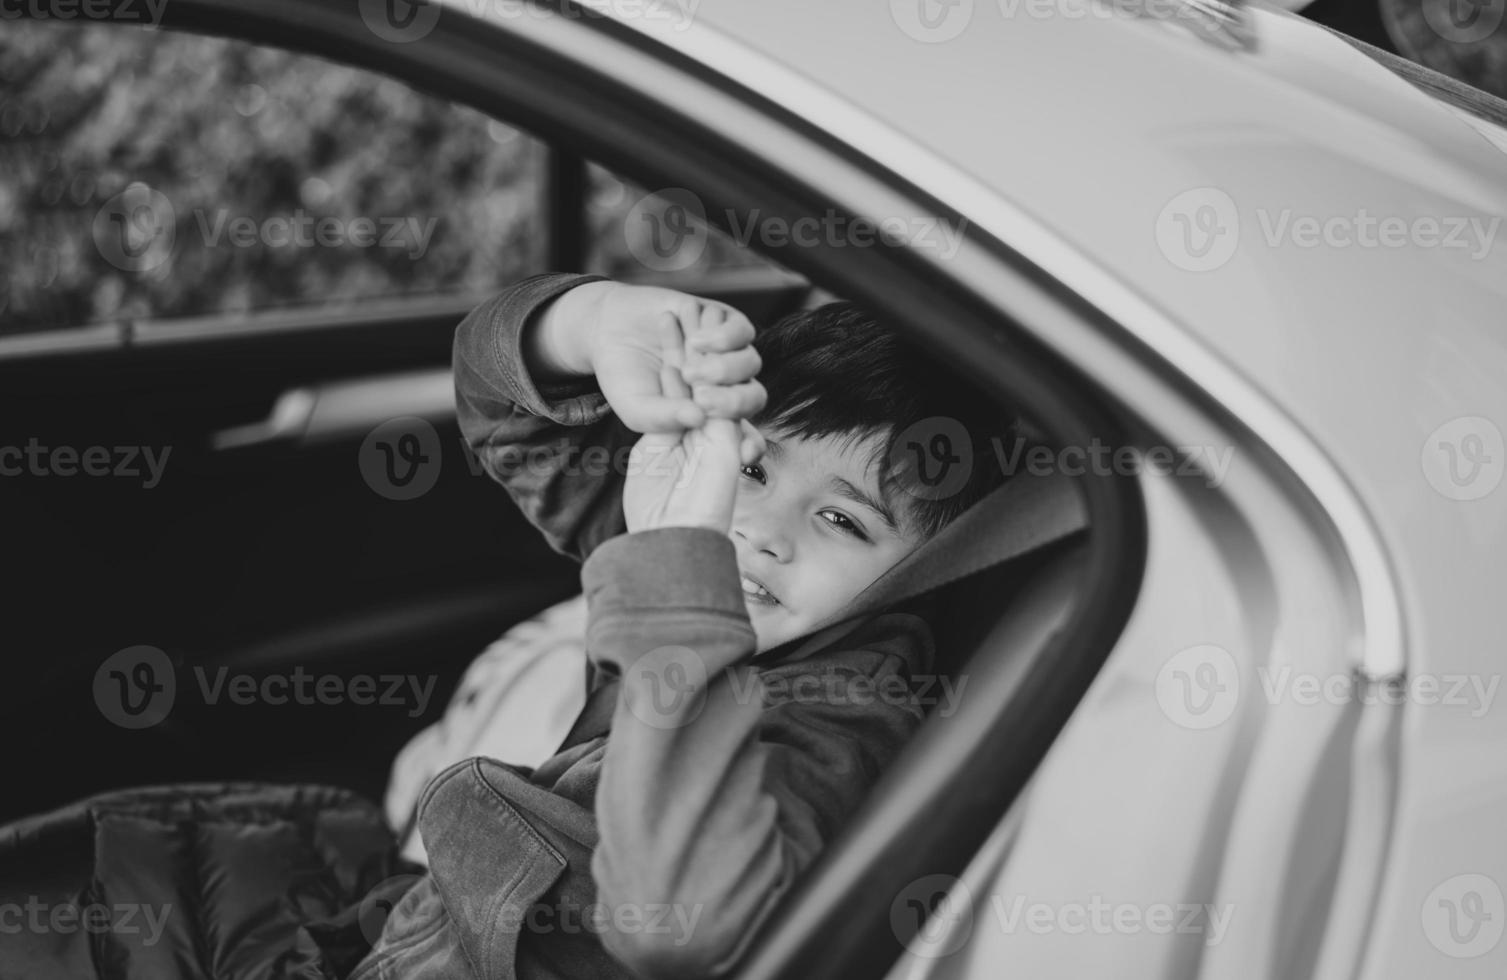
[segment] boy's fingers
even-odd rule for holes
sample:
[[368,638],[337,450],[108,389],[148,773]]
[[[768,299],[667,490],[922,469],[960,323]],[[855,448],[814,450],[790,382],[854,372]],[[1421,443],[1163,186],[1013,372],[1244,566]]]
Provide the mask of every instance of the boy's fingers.
[[758,462],[767,450],[764,438],[757,428],[752,425],[747,419],[740,419],[740,426],[742,438],[740,445],[740,461],[742,465],[751,465]]
[[[692,400],[693,389],[685,381],[681,370],[670,361],[670,351],[666,351],[660,373],[661,389],[669,405],[660,417],[664,425],[691,428],[698,426],[705,420],[705,414]],[[679,337],[678,323],[672,336]],[[665,335],[668,340],[672,337],[668,330]],[[670,339],[672,345],[678,342]]]
[[687,345],[691,350],[707,352],[723,352],[736,350],[751,345],[755,338],[756,332],[751,322],[741,313],[729,307],[706,305],[698,327],[687,340]]
[[679,319],[674,312],[664,311],[655,320],[655,335],[659,345],[663,362],[673,367],[678,368],[684,365],[685,339]]
[[754,347],[745,347],[738,350],[722,353],[694,353],[681,372],[685,380],[692,384],[706,383],[713,384],[736,384],[756,378],[763,363]]
[[715,303],[704,303],[700,311],[699,323],[692,336],[698,337],[714,331],[727,319],[726,309]]
[[616,410],[621,421],[631,429],[644,434],[657,433],[672,433],[701,425],[707,414],[692,401],[658,396],[637,396],[629,399]]
[[712,417],[741,419],[757,414],[765,405],[767,394],[762,384],[756,381],[749,381],[735,385],[696,385],[693,390],[694,401]]
[[673,365],[666,363],[661,365],[660,374],[660,384],[662,392],[666,397],[676,399],[689,399],[692,395],[692,390],[685,380],[681,371]]

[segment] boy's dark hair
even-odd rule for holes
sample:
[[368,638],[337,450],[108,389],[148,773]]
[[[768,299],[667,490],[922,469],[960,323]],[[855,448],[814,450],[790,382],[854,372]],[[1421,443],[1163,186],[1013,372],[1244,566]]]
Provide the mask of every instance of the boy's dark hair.
[[[956,374],[945,369],[894,330],[851,302],[835,302],[787,316],[758,334],[754,345],[763,360],[759,377],[768,394],[766,406],[752,422],[778,432],[808,438],[841,437],[846,446],[878,434],[884,437],[883,446],[867,464],[879,466],[880,489],[900,520],[929,538],[1004,481],[1002,469],[994,463],[991,438],[1003,437],[1016,425],[1013,413],[978,392]],[[952,474],[943,468],[962,462],[968,465]]]

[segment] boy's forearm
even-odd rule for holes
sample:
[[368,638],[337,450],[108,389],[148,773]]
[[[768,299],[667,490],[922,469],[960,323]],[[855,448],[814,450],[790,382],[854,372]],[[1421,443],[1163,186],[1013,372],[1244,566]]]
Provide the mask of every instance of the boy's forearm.
[[602,310],[606,295],[618,285],[608,281],[584,282],[555,297],[524,326],[522,341],[525,368],[536,381],[548,383],[582,378],[594,375],[592,360],[592,337],[602,318]]

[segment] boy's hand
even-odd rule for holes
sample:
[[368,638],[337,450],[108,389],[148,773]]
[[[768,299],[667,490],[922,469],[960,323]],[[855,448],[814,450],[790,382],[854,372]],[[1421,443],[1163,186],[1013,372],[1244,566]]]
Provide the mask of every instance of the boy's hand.
[[[646,433],[630,453],[628,476],[625,481],[623,506],[628,532],[672,526],[704,527],[726,535],[730,528],[741,465],[756,462],[764,452],[764,439],[745,417],[764,407],[765,391],[757,381],[750,381],[751,388],[705,386],[695,392],[695,398],[712,415],[700,425],[675,431]],[[666,398],[683,399],[693,394],[683,374],[701,377],[692,366],[681,368],[685,357],[678,329],[673,335],[667,328],[659,388]]]
[[[747,417],[763,406],[763,388],[754,380],[762,364],[753,344],[755,330],[745,316],[730,307],[673,290],[650,287],[621,286],[607,294],[590,350],[590,359],[597,381],[614,412],[629,428],[642,433],[667,433],[697,427],[707,418],[739,419]],[[664,366],[680,368],[686,385],[666,387]]]
[[[745,418],[762,405],[762,390],[754,380],[760,368],[759,356],[752,345],[756,332],[745,316],[727,305],[666,288],[598,282],[579,285],[558,297],[545,311],[538,327],[525,335],[525,360],[538,378],[594,375],[613,413],[636,433],[677,432],[699,426],[707,417]],[[667,351],[673,351],[691,389],[670,391],[664,387],[662,369]]]

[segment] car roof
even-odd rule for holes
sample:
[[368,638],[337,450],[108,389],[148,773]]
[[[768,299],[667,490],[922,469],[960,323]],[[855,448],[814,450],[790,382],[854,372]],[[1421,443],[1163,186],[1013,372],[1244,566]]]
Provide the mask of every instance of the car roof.
[[[1156,222],[1165,204],[1191,188],[1223,189],[1245,213],[1260,207],[1274,228],[1285,209],[1291,217],[1381,212],[1393,201],[1398,212],[1483,218],[1507,212],[1507,158],[1458,116],[1327,31],[1287,13],[1262,9],[1248,11],[1254,46],[1230,48],[1202,40],[1194,30],[1125,14],[1129,4],[1088,0],[962,0],[953,7],[970,11],[965,27],[949,39],[928,44],[907,33],[897,12],[918,2],[700,0],[688,36],[703,27],[809,81],[866,117],[874,133],[885,129],[966,172],[984,188],[1045,225],[1215,345],[1244,360],[1242,337],[1290,334],[1296,343],[1310,331],[1291,303],[1273,295],[1273,282],[1323,279],[1331,289],[1363,296],[1381,292],[1458,292],[1496,263],[1419,263],[1416,252],[1360,264],[1342,250],[1296,247],[1255,249],[1213,272],[1190,272],[1169,262],[1157,245]],[[800,114],[810,108],[749,64],[720,59],[709,63]],[[1259,213],[1241,235],[1262,242]],[[947,200],[947,187],[926,187]]]
[[[630,18],[631,26],[788,109],[899,174],[1010,245],[1124,325],[1148,310],[1173,330],[1137,335],[1168,357],[1163,339],[1197,351],[1176,366],[1221,401],[1220,380],[1233,378],[1277,409],[1380,520],[1382,536],[1398,553],[1427,556],[1403,591],[1430,590],[1433,570],[1451,563],[1440,542],[1472,540],[1494,519],[1432,492],[1420,472],[1420,457],[1434,428],[1467,415],[1507,420],[1507,390],[1501,370],[1507,247],[1495,241],[1507,203],[1507,156],[1465,118],[1323,27],[1268,6],[1245,8],[1244,43],[1219,44],[1184,25],[1131,16],[1122,0],[961,0],[949,5],[917,1],[679,0],[682,21]],[[1202,218],[1199,195],[1235,207],[1239,242],[1225,262],[1204,269],[1177,252],[1179,222]],[[1336,221],[1338,234],[1370,222],[1370,244],[1320,248],[1296,231]],[[968,15],[956,36],[929,43],[918,10],[934,18]],[[1404,222],[1409,247],[1377,246],[1379,221]],[[1219,365],[1202,378],[1189,365]]]

